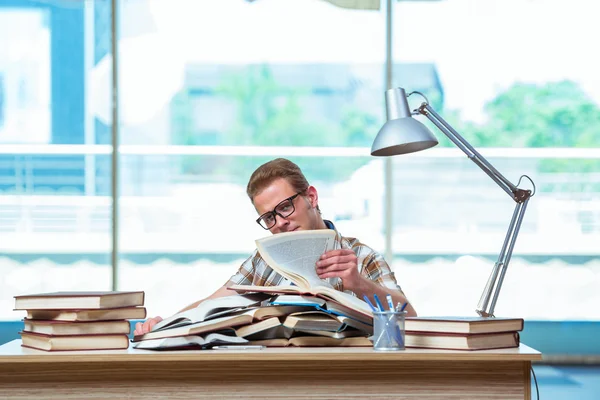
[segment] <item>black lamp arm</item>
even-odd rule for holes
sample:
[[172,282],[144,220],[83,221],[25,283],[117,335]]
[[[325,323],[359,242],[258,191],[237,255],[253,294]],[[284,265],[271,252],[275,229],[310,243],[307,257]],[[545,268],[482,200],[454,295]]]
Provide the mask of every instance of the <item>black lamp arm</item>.
[[513,184],[496,169],[435,111],[425,102],[414,112],[425,116],[461,150],[476,164],[517,203],[502,247],[497,261],[494,266],[480,299],[476,311],[480,316],[489,317],[494,317],[494,310],[520,228],[529,200],[533,195],[531,190],[519,188]]

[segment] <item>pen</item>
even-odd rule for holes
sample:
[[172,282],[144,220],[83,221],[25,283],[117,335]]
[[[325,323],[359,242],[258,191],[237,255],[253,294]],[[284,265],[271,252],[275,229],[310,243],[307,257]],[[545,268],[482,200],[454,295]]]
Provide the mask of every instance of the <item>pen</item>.
[[369,306],[373,312],[376,312],[377,310],[366,295],[363,295],[363,297],[365,301]]
[[240,345],[233,345],[231,346],[225,345],[221,346],[213,346],[212,349],[215,350],[258,350],[266,348],[264,347],[266,346],[258,345],[246,345],[248,346]]
[[392,298],[390,294],[387,294],[386,297],[388,303],[389,309],[389,310],[393,312],[394,311],[394,307]]
[[403,312],[406,307],[408,304],[408,302],[404,303],[400,310],[400,312]]
[[379,311],[384,312],[384,308],[377,295],[378,294],[374,294],[373,296],[377,305],[379,309]]

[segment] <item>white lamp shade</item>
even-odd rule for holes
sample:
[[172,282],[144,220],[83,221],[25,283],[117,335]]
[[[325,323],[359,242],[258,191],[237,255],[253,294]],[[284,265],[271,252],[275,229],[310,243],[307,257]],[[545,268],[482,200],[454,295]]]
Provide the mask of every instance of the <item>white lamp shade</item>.
[[415,152],[427,149],[433,147],[438,144],[437,140],[428,128],[419,121],[411,117],[404,117],[387,121],[376,136],[371,149],[371,156],[390,156]]

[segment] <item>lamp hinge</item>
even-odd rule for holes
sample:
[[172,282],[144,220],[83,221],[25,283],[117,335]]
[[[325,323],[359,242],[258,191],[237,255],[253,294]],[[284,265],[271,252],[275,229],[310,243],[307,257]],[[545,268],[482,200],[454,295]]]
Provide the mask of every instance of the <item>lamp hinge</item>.
[[531,190],[521,189],[517,188],[516,191],[513,192],[513,196],[514,200],[518,203],[522,203],[528,199],[531,195],[532,194]]

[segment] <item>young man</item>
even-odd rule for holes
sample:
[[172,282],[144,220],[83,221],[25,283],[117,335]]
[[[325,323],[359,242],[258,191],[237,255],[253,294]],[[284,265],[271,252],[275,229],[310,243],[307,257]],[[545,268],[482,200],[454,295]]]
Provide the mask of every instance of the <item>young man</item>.
[[[300,230],[335,229],[333,223],[322,218],[318,203],[318,194],[316,189],[309,184],[298,166],[287,159],[279,158],[262,165],[253,173],[247,186],[247,193],[259,215],[256,221],[264,228],[275,234]],[[396,282],[393,272],[382,256],[354,238],[343,237],[336,231],[336,238],[342,248],[326,252],[316,264],[317,274],[323,279],[327,279],[338,290],[351,292],[360,298],[366,295],[372,300],[375,293],[383,300],[387,294],[391,294],[394,304],[409,302]],[[268,267],[256,249],[253,254],[244,262],[236,274],[220,288],[208,298],[214,298],[238,294],[227,288],[234,284],[270,286],[281,284],[284,278]],[[136,325],[134,334],[139,335],[149,331],[163,318],[155,317]],[[406,308],[407,316],[417,316],[410,302]],[[198,306],[203,299],[181,310],[186,310]]]

